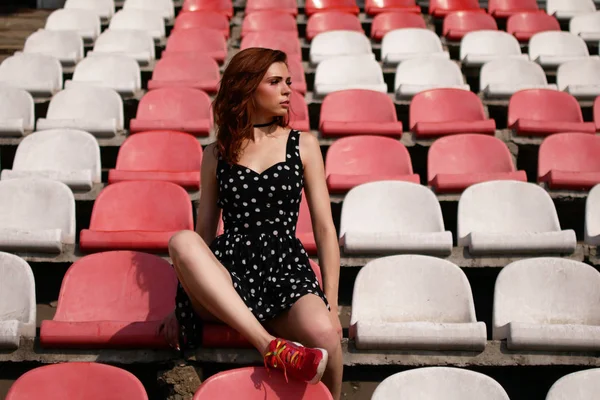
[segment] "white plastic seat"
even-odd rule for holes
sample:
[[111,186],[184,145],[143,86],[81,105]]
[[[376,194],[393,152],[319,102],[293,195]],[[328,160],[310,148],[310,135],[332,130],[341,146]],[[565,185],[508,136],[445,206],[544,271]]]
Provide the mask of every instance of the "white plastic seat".
[[146,31],[157,43],[166,38],[165,24],[161,16],[157,12],[134,9],[130,9],[128,10],[121,10],[116,13],[111,20],[109,27],[109,30],[117,30],[121,31],[137,30]]
[[310,60],[312,64],[317,64],[326,59],[342,56],[354,56],[369,55],[375,59],[369,38],[361,32],[341,30],[335,30],[321,33],[315,36],[310,45]]
[[124,10],[135,9],[139,9],[143,10],[156,12],[161,15],[164,20],[171,20],[175,17],[174,5],[172,0],[125,0],[123,7]]
[[33,131],[35,118],[34,115],[34,101],[32,97],[27,91],[20,89],[8,87],[0,87],[0,137],[11,136],[22,136],[27,133]]
[[0,249],[8,251],[17,251],[41,253],[61,253],[64,244],[75,244],[75,202],[73,193],[69,187],[63,183],[49,179],[37,178],[28,178],[26,179],[13,179],[0,182]]
[[537,184],[515,181],[491,181],[473,185],[466,189],[459,200],[457,229],[458,245],[468,247],[471,254],[486,254],[509,253],[513,254],[530,253],[572,253],[576,246],[576,239],[574,230],[561,230],[555,206],[547,192]]
[[600,12],[599,11],[579,15],[572,18],[569,23],[569,29],[570,33],[577,35],[587,42],[596,42],[600,41]]
[[347,254],[368,254],[395,253],[399,252],[449,254],[452,249],[452,233],[444,230],[444,224],[440,205],[434,193],[427,187],[414,183],[398,181],[377,181],[356,186],[347,193],[342,207],[339,236],[341,245]]
[[23,53],[31,53],[48,55],[58,59],[63,66],[72,66],[79,62],[84,56],[84,48],[82,39],[75,31],[53,31],[41,29],[31,34],[26,40],[23,49]]
[[597,185],[590,191],[586,200],[585,220],[584,239],[585,243],[594,246],[600,246],[600,184]]
[[124,130],[124,120],[123,101],[117,92],[110,88],[76,85],[75,87],[69,88],[58,93],[51,99],[46,118],[37,119],[37,130],[62,129],[76,129],[85,131],[101,138],[109,138]]
[[341,90],[352,89],[362,89],[373,90],[385,93],[387,92],[387,86],[384,80],[383,72],[379,63],[370,56],[350,56],[331,58],[323,61],[316,67],[314,89],[316,96],[324,96],[329,93]]
[[546,10],[548,14],[553,15],[559,20],[568,20],[578,15],[583,14],[592,13],[596,11],[596,8],[593,0],[546,0]]
[[59,91],[63,85],[63,80],[62,67],[59,61],[55,58],[47,55],[26,53],[18,53],[5,59],[0,65],[0,84],[23,89],[35,96],[49,96]]
[[600,58],[589,58],[587,59],[577,60],[564,63],[559,66],[557,70],[557,80],[558,88],[569,93],[579,99],[586,100],[593,100],[600,95]]
[[452,88],[457,89],[470,90],[469,85],[465,83],[460,67],[454,61],[432,57],[434,58],[419,58],[407,60],[398,65],[395,75],[395,81],[394,85],[397,98],[411,98],[418,93],[426,90],[442,88]]
[[600,368],[594,368],[568,374],[559,379],[553,384],[548,393],[545,400],[587,400],[594,399],[600,391]]
[[565,62],[585,59],[589,57],[589,52],[585,41],[581,38],[569,32],[557,31],[545,31],[533,35],[529,43],[529,53],[530,59],[547,68],[554,68]]
[[101,29],[101,24],[100,17],[93,11],[82,9],[58,9],[50,14],[46,20],[45,29],[55,31],[75,31],[78,33],[85,43],[91,43],[99,36]]
[[460,59],[463,64],[468,67],[479,67],[488,62],[493,60],[510,58],[527,60],[529,56],[521,53],[521,49],[518,41],[514,36],[503,31],[489,30],[468,32],[461,41],[460,46]]
[[373,392],[372,400],[394,400],[398,399],[407,400],[479,400],[483,399],[490,400],[509,400],[507,393],[497,381],[481,373],[460,368],[444,367],[427,367],[409,370],[392,375],[381,382]]
[[62,182],[74,190],[87,191],[92,189],[93,184],[101,182],[100,148],[95,137],[85,131],[65,129],[40,131],[27,136],[22,140],[17,148],[12,169],[3,169],[1,175],[1,180],[42,177]]
[[527,89],[548,89],[557,90],[556,84],[548,84],[546,75],[542,67],[533,61],[517,59],[498,59],[486,63],[482,66],[480,74],[480,86],[484,95],[489,98],[510,98],[516,91]]
[[459,267],[448,261],[435,257],[416,255],[395,255],[376,259],[367,263],[359,272],[355,282],[352,300],[352,313],[350,325],[350,338],[354,338],[357,348],[362,349],[452,350],[482,351],[486,344],[486,325],[482,322],[477,322],[471,288],[466,276]]
[[600,347],[600,315],[597,311],[600,307],[600,272],[585,263],[561,258],[543,257],[516,261],[503,268],[497,278],[494,291],[493,314],[493,340],[507,340],[507,348],[517,350],[566,351],[598,351]]
[[0,349],[14,349],[19,347],[21,337],[35,338],[36,334],[36,301],[34,276],[28,263],[16,255],[0,252]]
[[93,51],[88,53],[88,56],[105,55],[123,55],[134,58],[140,65],[147,65],[155,60],[155,46],[154,41],[148,32],[139,30],[107,30],[100,35],[97,39],[94,46]]
[[99,55],[92,57],[88,57],[81,61],[76,67],[71,81],[66,81],[65,88],[70,88],[76,85],[98,86],[110,88],[115,90],[122,95],[132,95],[141,90],[141,74],[139,64],[132,58],[122,55]]
[[66,0],[64,6],[65,9],[84,9],[92,11],[96,13],[102,20],[107,21],[114,15],[115,11],[115,5],[114,0]]
[[389,32],[383,37],[381,45],[381,58],[384,64],[393,65],[397,64],[409,59],[425,57],[437,57],[445,59],[450,59],[449,53],[443,50],[441,40],[434,32],[427,29],[419,28],[405,28],[401,29],[396,29]]

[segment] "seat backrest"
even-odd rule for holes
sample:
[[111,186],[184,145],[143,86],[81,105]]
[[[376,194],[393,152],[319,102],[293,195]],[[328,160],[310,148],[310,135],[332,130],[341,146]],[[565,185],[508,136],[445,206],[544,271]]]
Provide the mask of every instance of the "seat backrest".
[[4,321],[15,320],[24,323],[35,323],[36,313],[36,305],[35,282],[33,273],[28,263],[18,256],[0,251],[0,322]]
[[129,53],[146,52],[150,54],[152,60],[155,58],[155,47],[154,40],[147,31],[137,30],[111,30],[109,29],[102,33],[96,40],[94,46],[94,51],[103,52]]
[[[306,83],[305,75],[305,71],[301,60],[297,58],[292,57],[287,59],[288,70],[292,81],[292,89],[295,89],[298,84],[302,83]],[[293,84],[296,83],[296,85]]]
[[252,32],[248,34],[242,39],[240,49],[245,49],[253,47],[263,47],[282,51],[286,53],[289,58],[293,56],[300,57],[301,55],[301,49],[298,35],[294,32],[278,32],[275,36],[272,32],[266,31],[262,31],[260,32]]
[[591,244],[592,239],[595,243],[598,240],[593,237],[600,236],[600,183],[591,189],[586,200],[586,206],[584,228],[584,239],[586,243]]
[[488,0],[488,11],[491,15],[498,11],[520,11],[518,12],[530,11],[534,12],[539,10],[537,0]]
[[289,117],[290,121],[299,121],[308,120],[308,106],[305,100],[303,95],[293,90],[292,91],[290,98]]
[[58,59],[48,55],[27,53],[18,53],[5,59],[0,65],[0,81],[13,87],[17,87],[26,89],[39,86],[48,87],[59,89],[63,86],[63,76],[62,67]]
[[521,48],[516,38],[507,32],[492,30],[482,30],[467,33],[461,41],[460,48],[460,59],[463,60],[468,54],[479,55],[496,55],[500,56],[505,55],[516,55],[521,54]]
[[546,7],[547,13],[552,15],[558,11],[572,11],[580,13],[588,13],[595,12],[596,8],[593,0],[546,0]]
[[269,10],[274,10],[283,12],[288,10],[297,13],[297,0],[246,0],[245,12],[248,14]]
[[212,119],[212,112],[210,106],[210,97],[204,92],[198,89],[181,87],[176,87],[172,88],[161,88],[147,92],[142,98],[138,106],[136,118],[150,120],[161,120],[161,119],[185,121],[190,120]]
[[188,28],[190,29],[175,30],[171,33],[167,41],[166,47],[166,51],[171,52],[186,52],[207,53],[226,50],[226,41],[224,35],[219,31],[213,29],[201,28]]
[[58,59],[71,58],[76,61],[82,59],[84,55],[83,42],[82,38],[75,31],[53,31],[41,29],[29,35],[24,44],[23,52],[28,53],[32,53],[43,54],[54,57]]
[[431,85],[429,84],[462,85],[465,83],[459,66],[455,62],[446,59],[430,58],[425,57],[406,60],[398,65],[395,74],[395,91],[402,84]]
[[465,11],[458,11],[450,13],[444,18],[443,25],[443,35],[447,35],[451,31],[455,30],[462,31],[491,30],[497,30],[498,28],[496,21],[491,15],[475,10],[469,10]]
[[452,11],[467,10],[479,9],[480,8],[478,0],[430,0],[429,9],[431,14],[439,10],[448,10]]
[[557,77],[556,79],[559,90],[564,90],[571,85],[600,85],[600,59],[592,58],[579,60],[562,63],[557,70]]
[[428,179],[429,183],[439,174],[460,174],[514,172],[515,169],[510,151],[503,141],[493,136],[478,134],[460,134],[440,138],[431,145],[428,155]]
[[230,31],[230,26],[228,18],[223,14],[216,11],[202,11],[200,12],[181,12],[175,20],[173,29],[204,28],[215,29],[221,31]]
[[389,32],[383,37],[381,47],[382,57],[388,54],[397,53],[435,53],[444,51],[439,37],[431,30],[419,28],[403,28],[393,30]]
[[474,121],[486,120],[485,111],[482,103],[475,93],[469,91],[457,89],[441,88],[443,89],[434,89],[421,92],[415,95],[410,105],[410,126],[412,130],[417,122],[422,122]]
[[296,19],[293,15],[277,10],[270,10],[266,11],[255,11],[245,15],[242,24],[242,32],[247,33],[254,31],[288,31],[297,33],[297,26]]
[[21,119],[23,120],[25,130],[33,130],[35,121],[34,112],[34,101],[31,95],[25,90],[9,87],[0,87],[0,121],[6,120]]
[[545,400],[585,400],[594,397],[600,390],[600,368],[595,368],[593,369],[583,370],[566,375],[559,379],[553,384],[548,393]]
[[371,90],[355,89],[338,91],[327,95],[323,101],[320,116],[321,122],[328,121],[355,122],[397,122],[396,110],[393,102],[387,94]]
[[157,33],[152,36],[165,37],[165,25],[163,19],[158,13],[151,11],[136,9],[130,9],[128,10],[120,10],[111,18],[109,30],[141,30],[149,32]]
[[519,85],[523,84],[542,85],[547,85],[547,79],[543,68],[538,64],[532,61],[517,59],[498,59],[487,62],[482,66],[480,74],[480,88],[485,88],[491,84],[496,84]]
[[175,14],[174,9],[174,5],[173,0],[125,0],[123,5],[123,9],[140,9],[154,11],[160,14],[164,19],[168,19],[173,18]]
[[541,178],[552,170],[580,172],[600,172],[600,143],[600,138],[594,135],[578,133],[560,133],[551,135],[544,139],[539,149],[538,168],[538,177]]
[[372,50],[369,38],[361,32],[346,30],[335,30],[317,34],[312,41],[310,47],[310,54],[327,55],[333,57],[338,55],[371,54]]
[[515,14],[508,18],[506,28],[507,32],[511,34],[522,32],[560,31],[561,30],[559,22],[555,17],[542,12],[523,12]]
[[115,11],[115,5],[114,0],[96,0],[92,1],[86,0],[66,0],[64,4],[64,9],[84,9],[92,11],[96,13],[99,17],[108,19],[114,15]]
[[315,84],[379,84],[384,83],[383,72],[380,65],[376,60],[363,56],[348,56],[346,57],[336,57],[322,61],[316,68],[315,77]]
[[546,31],[534,34],[529,42],[529,56],[533,61],[542,55],[550,55],[573,56],[585,57],[589,55],[589,51],[585,42],[582,38],[569,32],[557,31]]
[[312,233],[313,231],[310,209],[306,198],[306,194],[302,191],[301,199],[299,207],[299,211],[297,223],[296,228],[296,234],[305,233]]
[[572,18],[569,23],[569,31],[573,34],[578,35],[584,32],[596,32],[600,31],[600,12],[597,11],[579,15]]
[[307,21],[307,31],[318,31],[323,32],[333,30],[344,30],[357,31],[363,33],[361,22],[357,16],[349,13],[338,11],[330,11],[326,12],[313,14]]
[[371,35],[373,38],[377,34],[382,36],[386,33],[396,29],[407,28],[415,28],[426,29],[426,24],[421,14],[417,14],[401,12],[386,12],[377,15],[373,18],[371,30]]
[[101,31],[101,23],[100,18],[96,12],[84,9],[66,9],[64,8],[53,11],[46,20],[45,29],[50,30],[67,30],[76,31],[80,33],[85,32],[93,32],[93,37],[97,37]]
[[100,82],[102,87],[115,88],[126,86],[128,87],[132,85],[136,89],[141,89],[141,73],[139,65],[134,59],[125,55],[107,54],[105,55],[98,55],[91,57],[87,57],[80,62],[76,67],[73,76],[73,81],[84,82]]
[[187,53],[169,55],[157,61],[153,70],[152,79],[163,81],[174,81],[189,80],[193,81],[204,80],[220,80],[219,64],[211,57],[205,54]]
[[578,102],[573,96],[567,93],[554,90],[544,89],[530,89],[519,91],[512,96],[509,102],[508,115],[508,125],[511,126],[520,118],[542,121],[573,122],[583,122],[582,112]]
[[231,18],[233,14],[233,4],[232,0],[212,0],[208,1],[204,0],[184,0],[182,11],[186,12],[193,11],[215,11],[221,13],[225,15],[229,18]]

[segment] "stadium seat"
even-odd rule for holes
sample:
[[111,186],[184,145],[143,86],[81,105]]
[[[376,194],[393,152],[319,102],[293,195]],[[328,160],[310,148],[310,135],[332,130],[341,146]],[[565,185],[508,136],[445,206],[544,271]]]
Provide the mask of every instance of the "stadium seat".
[[19,179],[0,181],[0,249],[8,251],[18,251],[42,253],[62,253],[63,245],[73,245],[75,241],[75,201],[71,189],[63,183],[47,179]]
[[451,254],[452,249],[452,232],[444,230],[444,224],[440,205],[434,193],[426,187],[415,183],[398,181],[379,181],[359,185],[350,190],[347,194],[342,205],[339,234],[340,244],[346,254],[419,253]]
[[578,99],[583,100],[593,100],[600,95],[600,58],[588,58],[588,59],[569,61],[562,64],[558,67],[556,80],[559,90],[566,91]]
[[177,30],[182,29],[199,28],[212,29],[217,30],[223,34],[226,39],[228,39],[230,35],[230,24],[228,18],[223,14],[216,11],[197,11],[193,12],[183,12],[179,14],[175,20],[173,29]]
[[472,10],[470,11],[458,11],[450,13],[443,19],[443,35],[447,40],[456,41],[461,40],[466,33],[483,30],[498,30],[497,24],[494,18],[490,15],[477,10]]
[[418,93],[426,90],[442,88],[453,88],[457,89],[470,90],[470,86],[466,84],[459,66],[453,61],[444,59],[432,58],[417,58],[404,61],[396,69],[394,86],[397,99],[409,99]]
[[597,11],[577,16],[571,19],[569,25],[569,31],[573,34],[577,35],[585,41],[594,43],[600,41],[600,12]]
[[418,255],[396,255],[379,258],[371,261],[361,268],[356,278],[352,299],[352,311],[349,337],[354,340],[358,349],[373,350],[450,350],[483,351],[486,344],[486,325],[482,322],[477,322],[473,298],[469,282],[464,272],[453,263],[434,257]]
[[355,0],[305,0],[305,12],[308,17],[318,12],[325,11],[339,11],[348,13],[358,15],[360,11],[359,7],[357,5]]
[[513,59],[508,58],[495,60],[485,63],[482,67],[480,73],[480,87],[484,96],[488,98],[499,98],[503,99],[510,98],[512,95],[520,90],[529,89],[546,89],[557,90],[556,84],[548,84],[546,75],[542,67],[534,62],[529,60]]
[[304,98],[304,94],[292,90],[290,98],[289,119],[289,126],[294,129],[301,131],[310,131],[310,127],[308,110],[308,106]]
[[568,93],[545,89],[529,89],[517,92],[510,98],[508,110],[508,127],[521,136],[544,136],[555,133],[566,132],[572,132],[595,133],[596,129],[594,123],[583,121],[582,112],[576,99]]
[[381,135],[397,137],[402,137],[402,122],[398,121],[394,104],[387,94],[372,90],[354,89],[334,92],[326,96],[321,106],[319,129],[323,137],[333,137],[351,135]]
[[124,55],[98,55],[93,57],[87,57],[78,64],[75,69],[72,80],[65,81],[65,88],[70,88],[80,86],[92,86],[109,88],[114,90],[123,96],[129,96],[134,95],[142,89],[140,65],[131,57]]
[[329,391],[322,382],[312,385],[296,380],[286,381],[283,373],[267,371],[264,367],[246,367],[224,371],[216,374],[205,380],[195,393],[193,400],[219,400],[232,399],[261,400],[265,399],[278,400],[290,399],[299,400],[334,400]]
[[525,171],[516,171],[511,154],[506,144],[499,139],[491,136],[476,134],[461,134],[440,138],[432,144],[428,153],[427,167],[428,175],[428,184],[438,193],[461,192],[473,184],[496,180],[513,180],[527,182],[527,176]]
[[295,17],[298,13],[297,0],[246,0],[245,9],[246,15],[257,12],[268,11],[277,11],[289,14]]
[[397,373],[387,378],[378,385],[373,394],[372,400],[390,400],[399,398],[408,399],[432,399],[459,400],[478,400],[484,398],[490,400],[509,400],[507,393],[497,381],[481,373],[462,368],[444,367],[427,367],[409,370]]
[[218,63],[223,63],[227,55],[227,46],[226,39],[220,31],[204,28],[187,28],[189,29],[173,30],[168,39],[165,50],[162,54],[162,58],[175,54],[185,53],[204,54],[208,55],[215,59]]
[[242,23],[241,38],[251,33],[269,31],[272,33],[283,31],[292,33],[298,36],[298,32],[296,19],[293,15],[280,11],[271,10],[269,11],[264,11],[254,12],[245,16]]
[[83,42],[80,36],[75,31],[53,31],[40,29],[29,36],[26,40],[23,49],[24,53],[44,54],[55,58],[59,60],[63,66],[72,66],[78,63],[84,56]]
[[593,0],[546,0],[546,10],[548,14],[553,15],[560,20],[569,20],[578,15],[596,12],[596,8]]
[[212,11],[220,13],[230,18],[233,16],[233,5],[232,0],[184,0],[182,10],[183,12],[194,11]]
[[595,185],[589,193],[586,202],[584,237],[584,242],[589,245],[594,246],[600,246],[600,185]]
[[547,192],[537,184],[515,181],[491,181],[472,185],[464,191],[459,200],[457,230],[458,246],[468,248],[471,254],[475,255],[539,253],[572,253],[576,246],[576,239],[574,230],[561,230],[555,206]]
[[301,60],[293,57],[288,59],[287,60],[288,69],[292,82],[292,89],[304,95],[307,91],[307,85],[304,68]]
[[172,235],[181,230],[187,229],[194,230],[191,204],[188,193],[181,187],[170,182],[152,181],[132,181],[112,184],[103,189],[94,203],[89,229],[82,229],[80,236],[80,249],[86,252],[112,250],[133,250],[166,252],[168,248],[168,242]]
[[482,102],[474,92],[458,89],[433,89],[416,94],[410,105],[410,129],[419,137],[431,137],[461,133],[473,133],[494,134],[496,125],[494,120],[486,117]]
[[541,11],[536,0],[488,0],[488,11],[494,18],[508,18],[514,14],[525,13],[532,13],[541,12]]
[[325,167],[326,182],[330,193],[338,194],[345,193],[356,186],[366,183],[385,180],[396,180],[420,183],[419,175],[413,173],[411,158],[406,148],[400,141],[390,138],[378,136],[357,135],[352,137],[340,138],[331,144],[326,154]]
[[528,42],[532,36],[538,33],[546,31],[560,31],[560,26],[558,21],[555,17],[542,12],[524,12],[522,13],[516,13],[508,18],[506,28],[507,32],[515,36],[516,39],[522,42]]
[[545,182],[550,189],[587,190],[600,183],[600,138],[594,135],[578,133],[559,133],[548,136],[539,147],[538,167],[538,182]]
[[205,92],[197,89],[181,87],[172,87],[153,90],[145,94],[139,102],[136,117],[130,121],[130,129],[132,133],[153,130],[177,130],[193,134],[197,136],[207,136],[212,128],[212,121],[211,100]]
[[381,45],[381,59],[385,65],[394,65],[413,58],[436,57],[446,59],[450,58],[449,53],[443,50],[442,44],[439,37],[431,30],[419,28],[404,28],[394,30],[389,32],[383,37]]
[[123,7],[124,10],[133,9],[139,9],[148,11],[152,11],[161,15],[164,20],[172,20],[175,16],[173,0],[125,0]]
[[138,30],[147,32],[154,40],[156,42],[160,42],[166,37],[164,20],[156,12],[134,9],[127,10],[121,10],[116,13],[111,20],[109,27],[109,30]]
[[202,148],[198,140],[189,134],[173,131],[149,131],[128,137],[121,146],[117,157],[116,168],[109,171],[108,180],[109,184],[126,181],[141,180],[168,181],[179,185],[187,189],[198,190],[200,186],[200,171],[202,159]]
[[509,58],[520,59],[528,59],[527,55],[521,53],[521,48],[516,38],[508,33],[501,31],[485,30],[467,33],[463,38],[460,45],[460,60],[465,67],[480,67],[487,62],[499,59],[505,59]]
[[25,137],[18,145],[13,163],[12,169],[2,169],[1,180],[28,178],[46,178],[64,183],[73,190],[80,191],[88,191],[92,189],[93,185],[101,182],[101,172],[100,149],[95,137],[84,131],[64,129],[58,130],[39,131]]
[[96,40],[94,46],[93,51],[87,53],[87,57],[99,55],[124,55],[133,58],[141,65],[147,65],[155,60],[155,46],[153,38],[146,31],[130,30],[107,30],[100,35]]
[[484,13],[484,10],[480,8],[478,0],[430,0],[429,5],[429,13],[435,17],[440,18],[444,17],[450,13],[456,11],[475,10],[479,10]]
[[599,351],[600,321],[595,310],[600,306],[600,273],[591,266],[581,262],[560,258],[542,257],[516,261],[504,267],[500,272],[495,283],[493,307],[493,340],[506,340],[508,350],[551,351]]
[[577,60],[581,61],[589,58],[589,52],[585,41],[581,38],[568,32],[556,31],[547,31],[538,33],[532,36],[529,42],[529,56],[531,60],[536,62],[546,68],[555,68],[564,62]]
[[63,85],[62,67],[58,59],[42,54],[18,53],[5,59],[0,65],[0,84],[25,90],[35,97],[43,97],[50,96],[59,91]]
[[180,53],[160,59],[156,64],[153,71],[152,78],[148,83],[148,89],[150,90],[167,87],[188,87],[202,90],[208,93],[217,93],[220,78],[219,65],[210,55],[190,53]]
[[310,62],[315,65],[327,59],[344,56],[368,56],[375,57],[372,51],[370,39],[361,32],[351,31],[331,31],[318,34],[312,41],[310,47]]
[[371,27],[371,38],[378,41],[382,40],[385,35],[389,32],[397,29],[410,28],[415,28],[426,29],[426,24],[421,14],[417,14],[401,12],[386,12],[381,14],[376,15],[373,19]]
[[93,11],[82,9],[63,9],[54,10],[48,17],[45,24],[45,29],[53,31],[73,31],[77,32],[85,43],[92,43],[99,35],[101,31],[101,24],[100,17]]
[[115,11],[115,5],[114,0],[65,0],[63,9],[84,9],[89,10],[94,12],[104,21],[108,21],[114,15]]
[[339,11],[329,11],[313,14],[308,20],[306,26],[306,39],[310,41],[316,36],[321,33],[332,31],[355,31],[364,34],[363,28],[359,18],[355,15]]
[[38,367],[28,371],[18,378],[8,392],[6,400],[21,400],[42,398],[65,399],[74,399],[82,397],[88,400],[148,400],[143,384],[134,375],[127,371],[110,365],[98,363],[68,362],[69,363],[54,364]]
[[378,62],[370,56],[352,56],[348,57],[338,57],[325,60],[318,65],[315,72],[314,91],[315,96],[320,97],[339,90],[360,89],[375,90],[383,93],[387,93],[387,85],[384,80],[382,69]]
[[36,299],[34,275],[28,263],[19,257],[8,253],[0,252],[0,349],[14,349],[19,347],[21,337],[35,338],[36,334]]
[[301,51],[301,46],[296,32],[278,32],[277,34],[267,31],[248,33],[241,41],[241,50],[253,47],[261,47],[284,51],[289,58],[294,58],[301,60],[302,56]]
[[420,14],[422,9],[416,4],[415,0],[365,0],[365,11],[368,15],[373,16],[383,13],[392,12],[406,12]]
[[22,136],[33,131],[35,119],[34,114],[34,101],[31,95],[25,90],[8,87],[0,87],[0,137],[13,136]]
[[317,247],[314,235],[312,224],[310,211],[305,193],[303,191],[300,204],[297,224],[296,229],[296,236],[300,241],[308,255],[317,255]]
[[550,389],[545,399],[548,400],[585,400],[593,398],[600,390],[600,386],[598,384],[600,381],[600,368],[591,368],[593,369],[584,370],[568,374],[564,376],[555,382]]

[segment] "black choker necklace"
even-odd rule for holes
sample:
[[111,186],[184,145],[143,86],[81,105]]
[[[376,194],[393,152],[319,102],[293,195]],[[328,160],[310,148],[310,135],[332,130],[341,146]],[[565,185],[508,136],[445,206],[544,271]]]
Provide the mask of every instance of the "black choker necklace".
[[261,124],[255,124],[252,126],[258,128],[261,127],[266,127],[274,124],[277,123],[277,119],[275,119],[272,121],[267,123]]

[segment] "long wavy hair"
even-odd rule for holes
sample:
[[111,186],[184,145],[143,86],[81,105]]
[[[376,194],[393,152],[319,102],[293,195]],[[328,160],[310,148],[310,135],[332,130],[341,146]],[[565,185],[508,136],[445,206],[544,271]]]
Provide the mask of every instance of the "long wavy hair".
[[[221,81],[219,90],[212,104],[217,137],[216,149],[224,160],[229,163],[237,163],[241,152],[241,144],[244,139],[251,139],[253,134],[252,114],[254,110],[253,95],[272,63],[282,62],[287,64],[287,55],[282,51],[263,48],[249,48],[239,52],[231,59],[224,72]],[[282,127],[286,127],[289,122],[289,111],[287,116],[277,118],[277,124]]]

